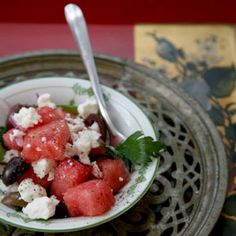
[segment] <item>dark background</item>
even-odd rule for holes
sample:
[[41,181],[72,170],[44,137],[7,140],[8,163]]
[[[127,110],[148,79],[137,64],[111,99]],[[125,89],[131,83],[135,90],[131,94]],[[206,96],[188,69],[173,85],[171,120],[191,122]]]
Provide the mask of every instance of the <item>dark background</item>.
[[72,2],[78,4],[82,9],[89,24],[132,24],[145,22],[148,23],[171,23],[175,22],[214,23],[236,23],[236,0],[164,0],[79,0],[75,1],[63,0],[0,0],[0,22],[54,23],[65,23],[63,9],[66,4]]

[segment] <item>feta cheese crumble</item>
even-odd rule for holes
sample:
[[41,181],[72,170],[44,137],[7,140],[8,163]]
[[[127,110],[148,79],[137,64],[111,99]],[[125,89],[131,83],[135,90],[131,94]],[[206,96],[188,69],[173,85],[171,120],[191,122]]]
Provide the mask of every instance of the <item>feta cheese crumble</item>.
[[18,183],[15,183],[11,185],[7,186],[3,183],[1,179],[0,180],[0,190],[5,193],[16,192],[18,191]]
[[4,163],[8,163],[9,161],[15,157],[19,157],[20,156],[20,152],[18,150],[10,149],[11,150],[7,150],[4,155],[3,160]]
[[53,168],[48,174],[48,178],[47,179],[48,181],[52,181],[54,178],[54,174],[55,172]]
[[95,148],[99,146],[99,140],[100,136],[102,135],[94,130],[84,129],[78,133],[78,137],[74,142],[74,147],[79,155],[80,161],[85,164],[90,164],[90,160],[88,156],[89,153],[92,148]]
[[100,130],[99,126],[97,122],[95,122],[88,128],[97,132],[100,132]]
[[94,130],[84,129],[83,131],[79,132],[79,140],[77,140],[78,141],[80,140],[81,141],[88,139],[90,144],[91,148],[95,148],[99,146],[99,141],[101,134],[97,132]]
[[67,122],[72,138],[72,139],[76,137],[76,133],[82,130],[85,126],[84,122],[83,121],[80,117],[72,118],[70,114],[66,114],[65,119]]
[[120,177],[117,179],[121,182],[125,181],[124,180],[124,178],[122,177]]
[[21,138],[26,134],[22,131],[17,129],[13,129],[12,133],[9,135],[10,141],[12,141],[16,138]]
[[41,117],[37,112],[35,108],[31,107],[30,108],[22,107],[18,113],[16,113],[13,115],[13,119],[19,127],[21,127],[25,129],[32,127],[35,125],[36,125],[41,121]]
[[22,147],[23,145],[23,137],[25,134],[24,132],[18,129],[13,129],[12,133],[9,135],[9,138],[11,142],[15,141],[19,147]]
[[[5,167],[2,165],[0,165],[0,175],[2,175]],[[0,190],[1,190],[1,189],[0,188]]]
[[37,184],[34,184],[33,180],[29,178],[25,178],[20,184],[18,188],[18,190],[20,194],[21,199],[22,199],[27,202],[31,202],[35,199],[45,196],[47,196],[46,190],[41,186]]
[[46,137],[42,137],[41,139],[42,143],[45,143],[47,141]]
[[35,199],[31,202],[27,204],[27,206],[22,209],[24,214],[25,214],[31,219],[43,219],[47,220],[48,219],[54,215],[56,210],[56,207],[59,202],[56,198],[55,196],[51,196],[51,198],[47,197],[48,196],[44,196]]
[[56,104],[52,102],[51,103],[50,97],[51,99],[51,95],[47,93],[43,94],[42,94],[38,97],[37,102],[38,107],[42,107],[46,106],[54,109],[56,108]]
[[50,174],[50,179],[51,181],[54,175],[52,172],[54,172],[54,168],[56,167],[56,163],[55,160],[51,159],[48,159],[44,158],[33,162],[32,164],[33,170],[37,177],[39,177],[41,179],[45,177],[46,175]]
[[95,97],[90,97],[83,102],[77,106],[77,110],[80,116],[85,119],[86,118],[91,114],[93,114],[91,113],[97,114],[99,109],[98,110],[98,105],[96,100]]
[[103,177],[103,173],[100,169],[99,166],[98,166],[96,161],[95,161],[91,163],[92,167],[92,174],[97,178],[102,178]]
[[71,143],[66,143],[65,147],[65,151],[64,156],[67,157],[74,157],[72,156],[76,155],[76,151],[74,147]]

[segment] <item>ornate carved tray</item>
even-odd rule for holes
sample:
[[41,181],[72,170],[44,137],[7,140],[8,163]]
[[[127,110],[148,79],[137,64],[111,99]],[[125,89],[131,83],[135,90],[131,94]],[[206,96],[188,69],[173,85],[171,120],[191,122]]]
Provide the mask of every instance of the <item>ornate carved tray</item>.
[[[152,187],[142,200],[134,207],[120,217],[102,226],[81,232],[82,235],[159,235],[163,236],[178,235],[192,236],[197,235],[208,235],[217,220],[223,204],[227,185],[227,174],[226,159],[223,146],[217,131],[205,112],[201,109],[199,105],[175,85],[156,71],[152,71],[134,63],[102,55],[96,55],[96,62],[102,83],[106,84],[131,97],[140,104],[158,130],[161,138],[167,146],[167,150],[161,158],[161,163]],[[87,78],[84,67],[78,54],[72,51],[47,51],[29,53],[1,59],[0,64],[0,87],[31,78],[56,75]]]

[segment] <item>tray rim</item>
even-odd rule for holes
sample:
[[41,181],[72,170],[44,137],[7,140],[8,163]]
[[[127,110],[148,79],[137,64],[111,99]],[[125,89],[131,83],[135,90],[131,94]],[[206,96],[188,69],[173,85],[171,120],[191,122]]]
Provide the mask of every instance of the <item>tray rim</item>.
[[[95,53],[95,60],[103,60],[118,64],[126,68],[130,67],[130,68],[159,81],[170,88],[174,93],[181,93],[181,98],[188,104],[194,108],[194,110],[198,112],[199,117],[204,124],[209,128],[208,131],[210,133],[212,141],[215,145],[215,149],[217,153],[221,158],[217,158],[218,161],[220,173],[219,177],[220,181],[219,183],[221,191],[221,194],[217,194],[215,200],[218,204],[214,205],[205,221],[198,230],[198,232],[193,233],[197,235],[202,234],[208,235],[211,231],[217,221],[223,207],[224,201],[226,196],[228,181],[228,175],[227,160],[225,151],[223,143],[219,133],[216,127],[211,119],[205,110],[195,100],[176,84],[172,81],[162,75],[158,74],[156,70],[134,62],[130,60],[120,58],[99,53]],[[0,71],[3,65],[9,63],[16,63],[23,60],[27,60],[38,57],[57,56],[81,56],[76,50],[68,50],[63,49],[61,50],[43,50],[26,52],[18,54],[7,56],[0,58]]]

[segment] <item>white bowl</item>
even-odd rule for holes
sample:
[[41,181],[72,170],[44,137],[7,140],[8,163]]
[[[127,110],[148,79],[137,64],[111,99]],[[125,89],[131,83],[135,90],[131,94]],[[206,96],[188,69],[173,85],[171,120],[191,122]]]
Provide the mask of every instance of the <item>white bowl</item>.
[[[115,196],[116,200],[115,206],[109,211],[101,216],[91,217],[72,217],[64,219],[50,219],[46,221],[42,220],[30,220],[22,213],[17,212],[6,206],[0,203],[0,220],[8,224],[34,231],[53,232],[64,232],[75,231],[93,227],[109,221],[117,217],[125,212],[139,201],[149,188],[155,176],[158,164],[158,159],[155,159],[145,167],[141,166],[135,166],[137,167],[134,173],[132,173],[129,183]],[[72,99],[77,100],[81,98],[80,95],[76,94],[73,86],[76,84],[84,88],[90,88],[90,82],[85,80],[62,77],[51,77],[49,78],[42,78],[30,80],[12,85],[0,90],[0,97],[6,100],[11,105],[19,103],[32,105],[36,103],[37,93],[44,93],[46,92],[51,94],[51,99],[57,104],[69,104]],[[119,130],[127,136],[138,130],[143,131],[144,135],[153,137],[155,139],[155,131],[151,123],[142,110],[128,98],[120,93],[108,87],[103,86],[103,90],[108,98],[108,107],[111,112],[115,124]],[[5,118],[1,111],[0,113],[0,117]]]

